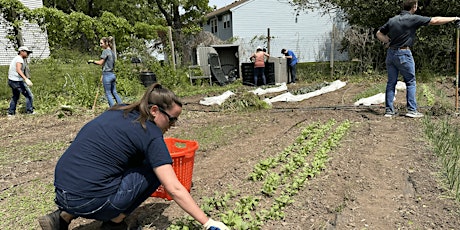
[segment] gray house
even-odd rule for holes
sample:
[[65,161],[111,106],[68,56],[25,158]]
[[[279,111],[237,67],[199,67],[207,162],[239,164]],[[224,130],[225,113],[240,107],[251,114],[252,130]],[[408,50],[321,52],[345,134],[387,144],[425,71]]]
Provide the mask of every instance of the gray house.
[[281,56],[280,50],[284,48],[294,51],[300,62],[329,61],[332,53],[334,53],[334,60],[346,60],[348,56],[335,52],[331,52],[331,41],[334,41],[336,51],[339,47],[340,35],[331,36],[332,31],[339,31],[347,25],[343,22],[338,22],[336,15],[323,14],[318,10],[298,12],[287,0],[240,0],[216,10],[206,15],[207,20],[202,26],[203,30],[210,32],[222,40],[228,40],[230,43],[239,45],[239,58],[241,63],[250,61],[247,59],[255,50],[257,46],[267,47],[270,54],[275,57]]
[[[28,22],[24,22],[22,29],[22,33],[24,41],[24,45],[33,51],[29,58],[40,58],[40,59],[49,57],[50,53],[48,41],[46,33],[42,32],[37,24],[32,24]],[[7,27],[5,19],[2,17],[0,17],[0,65],[9,65],[11,61],[18,53],[14,46],[9,39],[6,38],[8,28]],[[42,7],[44,6],[42,0],[20,0],[27,8],[34,9]]]

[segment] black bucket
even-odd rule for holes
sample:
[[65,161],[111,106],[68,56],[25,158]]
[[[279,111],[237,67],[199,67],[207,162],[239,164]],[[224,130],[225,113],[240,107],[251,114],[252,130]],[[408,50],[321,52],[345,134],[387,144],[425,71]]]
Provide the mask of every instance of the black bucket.
[[156,75],[152,72],[140,72],[140,76],[139,76],[142,83],[145,87],[148,87],[153,84],[157,82],[156,77]]

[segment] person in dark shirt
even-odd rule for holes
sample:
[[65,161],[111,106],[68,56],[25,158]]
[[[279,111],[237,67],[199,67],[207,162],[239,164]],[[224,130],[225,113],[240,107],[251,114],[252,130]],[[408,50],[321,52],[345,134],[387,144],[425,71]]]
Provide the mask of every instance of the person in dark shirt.
[[395,94],[395,90],[399,72],[402,75],[407,89],[406,93],[407,107],[407,111],[406,116],[414,118],[423,117],[422,113],[418,112],[416,100],[416,88],[415,63],[410,48],[413,46],[416,35],[416,30],[422,26],[433,25],[440,25],[452,22],[458,21],[459,17],[427,17],[414,14],[418,8],[418,0],[406,0],[403,4],[403,9],[401,13],[389,19],[376,33],[377,38],[388,47],[386,61],[388,76],[385,99],[385,117],[391,117],[396,115],[393,103]]
[[55,170],[55,179],[54,183],[56,195],[55,201],[59,210],[39,218],[39,223],[43,230],[67,229],[71,220],[77,217],[81,217],[103,221],[101,229],[127,229],[127,225],[124,219],[138,207],[144,201],[162,184],[177,204],[199,222],[207,229],[229,229],[222,223],[211,219],[200,209],[187,190],[177,178],[172,166],[172,159],[163,138],[163,134],[174,125],[182,111],[182,104],[178,97],[172,92],[158,84],[154,84],[148,88],[140,101],[126,105],[116,105],[83,126],[71,144],[58,161]]
[[285,49],[282,49],[281,52],[284,56],[282,57],[287,58],[288,70],[290,77],[290,79],[288,76],[288,83],[292,83],[295,84],[296,80],[296,66],[298,62],[298,60],[296,56],[293,51]]

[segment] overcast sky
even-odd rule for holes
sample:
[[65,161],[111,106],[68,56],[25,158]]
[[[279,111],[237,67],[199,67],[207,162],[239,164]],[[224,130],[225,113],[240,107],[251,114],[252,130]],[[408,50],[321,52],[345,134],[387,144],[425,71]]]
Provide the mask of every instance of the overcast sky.
[[209,0],[209,4],[208,5],[212,7],[212,6],[216,5],[218,7],[216,8],[220,8],[223,7],[232,3],[237,0]]

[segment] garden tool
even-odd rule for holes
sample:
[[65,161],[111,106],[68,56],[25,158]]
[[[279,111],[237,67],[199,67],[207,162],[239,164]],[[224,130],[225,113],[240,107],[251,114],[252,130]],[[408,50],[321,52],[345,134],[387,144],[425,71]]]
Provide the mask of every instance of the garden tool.
[[102,86],[102,81],[103,75],[101,75],[100,81],[97,88],[96,93],[93,104],[92,109],[93,111],[95,108],[96,104],[100,88],[101,84]]

